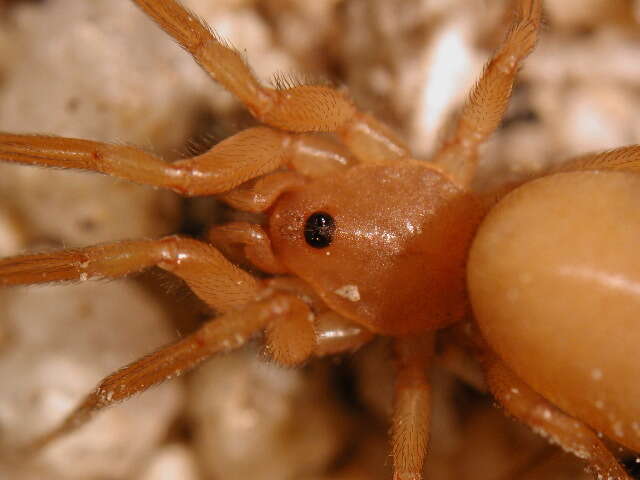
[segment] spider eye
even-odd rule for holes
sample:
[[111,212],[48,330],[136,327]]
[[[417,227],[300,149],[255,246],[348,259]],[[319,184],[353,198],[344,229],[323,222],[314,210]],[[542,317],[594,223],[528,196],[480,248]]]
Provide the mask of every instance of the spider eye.
[[318,249],[326,247],[330,245],[333,239],[333,235],[335,228],[335,221],[330,215],[324,212],[316,212],[309,216],[305,224],[304,235],[306,242],[311,246]]

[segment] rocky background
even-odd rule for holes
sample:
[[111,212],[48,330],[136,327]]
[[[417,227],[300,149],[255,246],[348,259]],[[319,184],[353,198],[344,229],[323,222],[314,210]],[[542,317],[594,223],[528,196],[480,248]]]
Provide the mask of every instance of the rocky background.
[[[384,341],[376,342],[354,356],[314,362],[299,370],[282,369],[268,362],[257,346],[211,361],[183,379],[174,380],[100,415],[90,424],[47,449],[37,460],[27,463],[8,456],[11,449],[56,424],[105,374],[193,329],[208,313],[180,283],[154,271],[131,279],[66,286],[17,288],[0,293],[0,479],[269,480],[389,480],[387,436],[392,374]],[[126,0],[0,0],[0,131],[52,134],[140,145],[173,160],[201,150],[254,122],[232,97],[215,84],[178,47]],[[410,144],[417,157],[427,159],[508,25],[507,0],[191,0],[184,2],[245,53],[260,78],[268,81],[275,72],[306,72],[347,88],[359,105],[383,118]],[[489,188],[527,176],[574,155],[640,142],[640,2],[629,0],[546,0],[546,22],[541,42],[523,70],[504,127],[484,146],[477,188]],[[99,175],[0,164],[0,257],[37,249],[79,246],[128,238],[155,237],[179,231],[197,235],[206,224],[229,216],[211,200],[183,201],[174,195]],[[426,477],[432,480],[588,479],[582,464],[504,417],[485,395],[441,369],[436,369],[433,432]]]

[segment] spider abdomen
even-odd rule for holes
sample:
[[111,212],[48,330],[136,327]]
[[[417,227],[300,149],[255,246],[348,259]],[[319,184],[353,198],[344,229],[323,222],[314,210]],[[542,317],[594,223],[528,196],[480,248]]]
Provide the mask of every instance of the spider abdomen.
[[640,450],[640,383],[629,380],[640,378],[640,364],[637,353],[640,335],[640,176],[622,172],[586,171],[556,174],[527,183],[506,196],[490,213],[481,226],[471,249],[468,270],[470,297],[478,325],[489,344],[526,383],[564,410],[633,450]]

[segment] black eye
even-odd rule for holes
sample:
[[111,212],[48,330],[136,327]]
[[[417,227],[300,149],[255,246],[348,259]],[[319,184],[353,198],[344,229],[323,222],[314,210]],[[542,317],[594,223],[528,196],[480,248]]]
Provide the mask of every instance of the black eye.
[[315,248],[324,248],[330,245],[332,241],[335,228],[335,221],[330,215],[324,212],[317,212],[310,215],[305,224],[304,234],[306,242],[311,246]]

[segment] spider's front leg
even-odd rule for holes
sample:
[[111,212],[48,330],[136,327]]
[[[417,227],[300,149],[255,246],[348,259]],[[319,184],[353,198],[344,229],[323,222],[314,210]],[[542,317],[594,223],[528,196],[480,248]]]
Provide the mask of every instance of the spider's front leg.
[[275,170],[295,157],[299,144],[295,135],[264,127],[255,127],[240,132],[219,143],[202,155],[172,163],[167,162],[138,148],[78,139],[33,135],[0,134],[0,160],[10,162],[42,166],[96,171],[142,184],[170,189],[187,196],[212,195],[227,191],[251,179]]
[[281,89],[268,88],[261,85],[239,53],[223,40],[216,36],[209,27],[175,0],[132,0],[185,49],[209,75],[240,100],[256,118],[268,125],[291,132],[306,132],[315,131],[336,132],[360,161],[379,162],[408,157],[408,149],[387,127],[370,115],[360,112],[345,95],[333,88],[315,85],[302,85]]
[[[313,176],[353,164],[353,160],[339,147],[320,137],[302,134],[293,134],[264,127],[257,127],[244,130],[222,141],[201,155],[171,163],[165,161],[138,148],[79,139],[37,135],[21,135],[0,133],[0,161],[48,167],[65,168],[95,171],[142,184],[169,189],[186,196],[200,196],[220,194],[286,165]],[[251,208],[250,211],[261,211],[274,199],[273,194],[269,200]],[[272,182],[266,187],[271,188]]]

